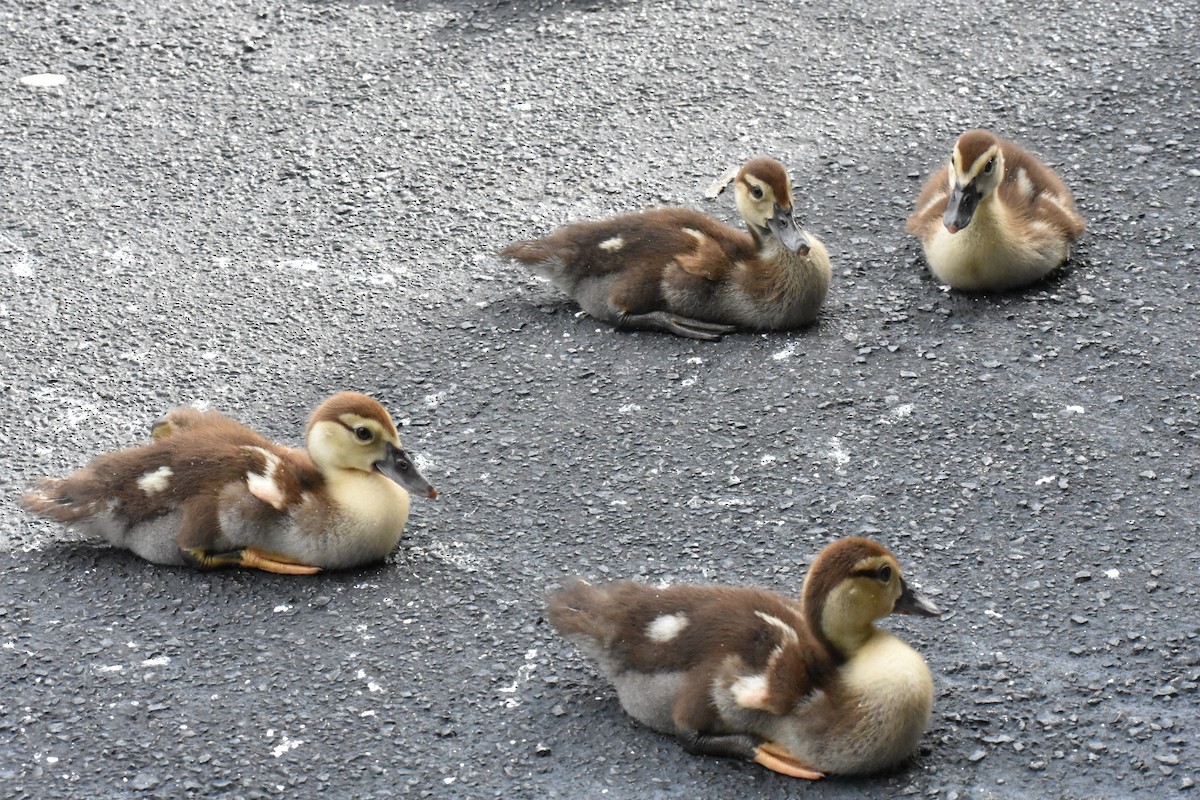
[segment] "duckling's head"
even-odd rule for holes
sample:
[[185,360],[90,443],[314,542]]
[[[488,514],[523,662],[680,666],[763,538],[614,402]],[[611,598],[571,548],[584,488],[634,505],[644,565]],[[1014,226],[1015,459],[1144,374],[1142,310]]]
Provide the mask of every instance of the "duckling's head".
[[1000,141],[994,134],[984,130],[971,130],[962,134],[956,142],[948,167],[950,198],[943,217],[944,226],[953,234],[968,226],[981,200],[993,194],[1002,181],[1004,174],[1004,159]]
[[821,551],[808,573],[803,590],[803,605],[808,623],[847,658],[858,650],[874,632],[873,622],[893,613],[939,616],[941,612],[934,604],[906,583],[897,560],[886,548],[868,539],[851,537],[836,541]]
[[769,158],[757,158],[745,163],[735,178],[735,198],[738,211],[752,233],[760,243],[774,237],[789,252],[805,254],[809,251],[810,243],[795,221],[793,214],[793,198],[789,175],[781,163]]
[[396,428],[388,412],[372,397],[352,392],[343,392],[330,397],[315,409],[309,420],[306,436],[309,453],[313,461],[322,472],[329,470],[377,471],[418,495],[434,498],[438,493],[420,473],[410,457],[402,448]]

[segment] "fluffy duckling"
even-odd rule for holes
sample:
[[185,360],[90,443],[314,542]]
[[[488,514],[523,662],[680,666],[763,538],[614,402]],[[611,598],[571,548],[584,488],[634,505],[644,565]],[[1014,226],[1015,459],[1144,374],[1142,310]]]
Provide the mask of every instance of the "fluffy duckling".
[[364,394],[345,392],[328,398],[313,411],[306,432],[307,450],[278,446],[242,424],[216,413],[177,408],[154,425],[152,443],[100,456],[67,478],[45,479],[22,499],[26,510],[99,536],[154,563],[205,568],[239,566],[286,574],[312,574],[327,568],[345,568],[383,559],[396,546],[409,515],[409,490],[431,498],[438,496],[401,446],[395,426],[385,408]]
[[689,752],[747,759],[794,777],[818,779],[827,774],[855,775],[875,772],[896,765],[913,752],[928,723],[932,701],[932,679],[923,658],[900,639],[873,626],[875,621],[894,612],[938,617],[940,610],[906,584],[896,558],[883,546],[863,538],[846,538],[830,544],[818,555],[805,580],[801,603],[759,589],[687,585],[659,588],[628,581],[599,585],[577,582],[548,600],[549,621],[595,662],[615,686],[622,706],[631,716],[651,728],[678,736]]
[[732,177],[737,208],[749,231],[743,232],[693,210],[678,208],[652,210],[600,221],[569,224],[542,238],[516,242],[500,250],[501,254],[524,263],[576,300],[587,314],[623,329],[656,330],[701,340],[713,340],[738,329],[792,329],[813,323],[824,300],[832,277],[828,252],[817,238],[798,227],[793,215],[793,197],[789,175],[779,161],[756,157],[714,185],[713,197]]
[[193,407],[185,406],[172,409],[151,426],[151,438],[157,440],[187,430],[191,431],[203,427],[212,430],[220,429],[222,438],[244,444],[264,445],[270,441],[252,429],[216,411],[202,411]]
[[970,130],[959,136],[949,162],[933,175],[916,201],[916,210],[907,222],[907,230],[920,238],[929,268],[938,280],[962,291],[1004,291],[1034,283],[1049,274],[1067,258],[1071,243],[1081,235],[1086,224],[1076,210],[1072,194],[1054,172],[1025,149],[984,130]]

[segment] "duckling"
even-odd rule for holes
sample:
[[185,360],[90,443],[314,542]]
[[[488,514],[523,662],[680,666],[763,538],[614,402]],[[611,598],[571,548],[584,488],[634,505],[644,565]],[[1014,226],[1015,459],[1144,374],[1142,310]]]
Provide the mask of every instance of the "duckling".
[[366,395],[344,391],[325,400],[312,413],[306,431],[307,450],[280,446],[234,420],[214,412],[177,409],[155,424],[152,443],[100,456],[67,478],[45,479],[23,497],[24,509],[101,537],[154,563],[209,568],[240,566],[284,574],[313,574],[327,568],[345,568],[384,559],[397,543],[409,515],[409,490],[433,499],[438,495],[400,444],[395,425],[382,405]]
[[732,177],[737,208],[749,231],[745,233],[691,209],[675,208],[652,210],[599,221],[568,224],[541,238],[516,242],[501,249],[500,254],[525,264],[576,300],[585,312],[620,329],[662,331],[699,340],[715,340],[738,329],[792,329],[812,324],[825,298],[832,276],[827,250],[815,236],[799,228],[793,216],[794,205],[790,179],[783,165],[773,159],[757,158],[728,173],[709,192],[714,197]]
[[1086,224],[1076,210],[1072,194],[1053,171],[1026,150],[985,130],[970,130],[959,136],[949,161],[931,177],[916,202],[916,210],[907,221],[907,230],[920,239],[930,271],[941,281],[962,291],[1006,291],[1039,281],[1066,260],[1071,245],[1083,232]]
[[596,663],[615,687],[622,706],[636,720],[656,730],[677,736],[689,752],[751,760],[789,776],[816,780],[827,774],[864,775],[894,766],[913,753],[928,723],[932,702],[932,678],[922,657],[897,637],[873,626],[875,621],[894,612],[939,617],[939,609],[905,582],[897,559],[883,546],[864,538],[845,538],[828,545],[818,556],[806,576],[801,603],[761,589],[683,584],[662,589],[629,581],[594,586],[580,581],[548,598],[549,621]]
[[251,444],[259,446],[270,446],[269,440],[250,428],[216,411],[203,411],[187,405],[173,409],[157,420],[151,427],[151,436],[154,441],[187,430],[193,430],[203,427],[210,429],[220,429],[222,438],[244,444]]

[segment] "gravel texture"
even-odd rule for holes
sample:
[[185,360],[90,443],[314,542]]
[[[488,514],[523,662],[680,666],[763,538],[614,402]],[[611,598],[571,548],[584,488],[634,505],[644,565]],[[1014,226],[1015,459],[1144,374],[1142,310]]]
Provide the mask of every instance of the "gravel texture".
[[[277,797],[596,798],[1097,798],[1197,794],[1200,348],[1197,341],[1200,12],[1184,0],[1021,3],[588,2],[372,3],[193,0],[60,4],[10,0],[0,10],[0,696],[0,780],[7,798]],[[937,683],[933,724],[916,756],[901,771],[867,780],[803,784],[750,765],[686,755],[673,741],[632,724],[596,671],[543,621],[540,596],[567,577],[730,582],[797,593],[808,561],[829,539],[853,533],[879,538],[948,615],[888,623],[927,656]],[[380,568],[308,578],[157,568],[23,515],[15,499],[39,475],[66,473],[99,452],[140,442],[163,409],[201,400],[294,444],[311,407],[341,388],[370,392],[390,407],[442,498],[416,502],[402,548]],[[703,190],[723,168],[761,154],[790,165],[803,223],[829,245],[835,281],[820,323],[808,332],[736,335],[714,344],[611,331],[493,253],[501,245],[562,223],[662,204],[685,204],[731,220],[732,199],[704,200]],[[1090,227],[1064,270],[1027,292],[980,298],[945,291],[932,280],[903,224],[922,181],[962,129],[978,125],[1017,139],[1060,169]]]

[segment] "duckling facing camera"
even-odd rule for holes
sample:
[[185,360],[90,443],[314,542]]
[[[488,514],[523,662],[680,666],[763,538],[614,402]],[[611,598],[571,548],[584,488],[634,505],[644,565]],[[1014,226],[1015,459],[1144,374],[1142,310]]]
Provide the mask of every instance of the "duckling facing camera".
[[437,494],[402,447],[393,421],[381,404],[366,395],[346,391],[328,398],[312,413],[306,432],[307,450],[278,446],[244,425],[215,412],[176,409],[154,425],[151,444],[99,456],[66,479],[45,479],[23,497],[24,509],[100,537],[153,563],[208,568],[238,566],[296,575],[356,566],[384,559],[397,544],[409,516],[410,491],[433,499]]
[[525,264],[570,296],[591,316],[625,330],[655,330],[701,340],[715,340],[732,331],[789,329],[807,326],[815,320],[829,288],[831,273],[829,255],[820,240],[796,225],[791,181],[785,168],[773,159],[757,158],[724,176],[709,193],[715,196],[732,177],[736,206],[748,230],[740,231],[699,212],[680,208],[651,210],[600,221],[568,224],[541,238],[516,242],[502,249],[500,254]]
[[938,280],[960,290],[972,292],[1003,291],[1019,288],[1040,281],[1067,259],[1071,245],[1082,233],[1086,225],[1076,209],[1072,193],[1053,171],[1026,150],[985,130],[970,130],[958,137],[949,161],[931,177],[916,202],[916,210],[907,221],[907,230],[919,238],[931,272]]
[[800,603],[765,590],[720,586],[682,585],[660,588],[629,581],[597,585],[580,581],[548,598],[549,621],[595,663],[614,685],[623,708],[643,725],[678,737],[688,752],[756,761],[777,772],[800,778],[869,774],[896,766],[915,750],[929,722],[933,695],[932,678],[923,658],[899,638],[874,626],[874,622],[893,613],[940,616],[938,608],[906,583],[896,558],[883,546],[863,538],[846,538],[830,544],[820,553],[807,574]]

